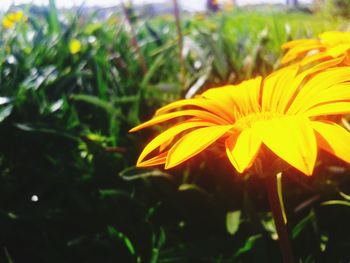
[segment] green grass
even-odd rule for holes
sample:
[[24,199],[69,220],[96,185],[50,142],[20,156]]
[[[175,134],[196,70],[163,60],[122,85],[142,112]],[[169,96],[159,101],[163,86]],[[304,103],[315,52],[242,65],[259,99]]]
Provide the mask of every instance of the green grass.
[[[185,70],[185,81],[181,84],[175,25],[171,16],[148,20],[138,19],[134,22],[140,47],[148,68],[146,75],[142,71],[139,58],[122,18],[116,15],[105,21],[98,20],[96,14],[86,18],[76,14],[66,14],[63,21],[52,3],[49,11],[40,15],[28,14],[28,20],[17,25],[15,30],[0,29],[0,218],[1,234],[0,261],[9,262],[241,262],[261,262],[262,257],[271,262],[280,262],[278,244],[272,238],[275,234],[261,179],[253,176],[239,177],[223,158],[219,168],[208,153],[184,166],[166,173],[158,169],[136,169],[134,165],[138,154],[154,132],[150,130],[136,134],[128,134],[130,128],[153,115],[156,108],[170,101],[195,95],[210,87],[238,82],[257,75],[266,75],[279,66],[280,45],[289,39],[314,36],[325,30],[345,28],[347,21],[332,20],[316,15],[270,11],[261,12],[242,10],[203,17],[183,15],[181,23],[184,36]],[[346,206],[323,206],[322,202],[341,198],[339,191],[349,193],[349,171],[328,170],[329,164],[320,164],[317,177],[305,178],[290,170],[283,181],[283,190],[296,252],[302,262],[343,262],[348,259],[350,229],[347,225],[350,211]],[[82,51],[72,56],[67,45],[74,38],[82,43]],[[40,197],[38,202],[30,201],[33,195]],[[307,208],[295,211],[303,203]],[[307,205],[310,198],[315,201]]]

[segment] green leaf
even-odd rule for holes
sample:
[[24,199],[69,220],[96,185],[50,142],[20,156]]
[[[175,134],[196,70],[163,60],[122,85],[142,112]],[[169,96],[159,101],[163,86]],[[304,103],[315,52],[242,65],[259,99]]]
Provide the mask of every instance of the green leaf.
[[106,100],[108,96],[107,91],[108,93],[108,87],[105,78],[103,74],[102,64],[103,62],[99,62],[99,61],[100,60],[102,61],[102,59],[101,59],[98,60],[96,57],[96,66],[95,64],[96,71],[96,75],[98,91],[99,98]]
[[4,121],[11,113],[13,109],[13,105],[11,104],[0,108],[0,122]]
[[350,195],[346,194],[343,192],[339,192],[339,193],[345,200],[350,201]]
[[16,123],[14,126],[21,130],[28,132],[36,132],[50,134],[59,136],[72,140],[76,141],[80,141],[80,138],[73,135],[69,133],[62,131],[56,130],[49,128],[43,127],[39,127],[35,125],[31,124]]
[[315,215],[313,211],[311,211],[308,216],[307,216],[304,218],[293,228],[292,233],[292,239],[295,239],[302,231],[308,223],[315,218]]
[[277,232],[274,220],[272,216],[272,213],[268,213],[262,220],[261,218],[261,222],[265,230],[269,233],[270,237],[274,240],[277,240],[278,238]]
[[254,246],[258,239],[259,239],[263,236],[261,234],[257,234],[259,235],[250,236],[246,241],[244,245],[235,253],[234,258],[238,258],[241,255],[245,253],[250,251]]
[[107,112],[111,113],[115,111],[115,109],[112,104],[106,101],[95,96],[84,94],[76,94],[78,95],[74,95],[71,97],[73,100],[80,101],[105,109]]
[[161,247],[165,244],[166,238],[166,236],[165,231],[163,227],[160,227],[160,231],[159,236],[157,236],[154,234],[153,233],[152,240],[153,247],[152,250],[152,254],[151,258],[150,263],[158,263],[159,261],[160,251]]
[[135,255],[135,250],[133,245],[129,238],[124,234],[122,232],[118,231],[113,227],[111,226],[107,226],[108,233],[109,235],[117,238],[123,241],[125,245],[128,249],[131,254],[134,255]]
[[227,212],[226,217],[226,228],[229,234],[233,235],[237,232],[239,228],[240,222],[241,211],[238,210],[238,211]]
[[158,69],[164,62],[164,57],[163,55],[159,55],[153,62],[151,66],[148,70],[141,83],[141,87],[145,90],[150,81],[152,77],[156,74]]
[[119,196],[130,197],[130,194],[126,191],[114,189],[100,189],[98,190],[101,198],[102,199],[109,197]]
[[199,192],[205,195],[209,195],[209,193],[207,191],[195,184],[181,184],[178,188],[179,191],[194,191]]
[[276,175],[277,179],[277,190],[280,204],[281,208],[281,210],[283,218],[285,224],[287,224],[287,217],[285,211],[283,199],[282,186],[282,173],[279,173]]
[[125,180],[129,181],[141,179],[146,179],[152,177],[159,177],[168,178],[168,179],[172,178],[170,175],[164,172],[157,169],[149,170],[140,169],[136,167],[129,167],[131,168],[127,168],[120,172],[119,175],[120,176]]
[[58,12],[56,7],[55,0],[49,0],[49,28],[51,33],[56,33],[59,31],[59,27]]
[[125,104],[134,102],[138,100],[138,97],[134,95],[130,96],[116,97],[112,99],[113,103],[120,104]]
[[58,100],[52,104],[50,106],[50,112],[52,112],[52,113],[57,111],[61,109],[64,104],[64,100],[62,99],[60,99]]
[[12,258],[9,253],[6,247],[4,247],[5,256],[7,260],[7,263],[14,263],[14,260],[13,262]]
[[321,235],[320,238],[320,248],[323,253],[325,250],[326,250],[329,238],[327,235]]
[[322,206],[329,205],[339,205],[350,206],[350,201],[338,200],[330,200],[328,201],[322,202],[321,204]]

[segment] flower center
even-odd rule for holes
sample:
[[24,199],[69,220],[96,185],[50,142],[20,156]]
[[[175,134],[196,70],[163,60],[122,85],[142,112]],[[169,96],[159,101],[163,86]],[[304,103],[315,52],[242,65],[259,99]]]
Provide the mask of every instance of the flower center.
[[249,128],[251,128],[253,124],[260,121],[264,121],[269,120],[283,116],[281,114],[269,112],[258,112],[260,113],[255,113],[240,117],[241,118],[237,118],[237,119],[234,125],[235,125],[237,129],[242,130]]

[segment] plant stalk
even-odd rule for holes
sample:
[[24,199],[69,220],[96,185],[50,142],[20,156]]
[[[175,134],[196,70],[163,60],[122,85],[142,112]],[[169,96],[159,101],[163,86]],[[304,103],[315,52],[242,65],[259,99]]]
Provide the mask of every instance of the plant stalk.
[[268,176],[265,180],[268,197],[270,206],[274,220],[278,236],[278,240],[280,247],[280,249],[284,263],[294,263],[296,262],[294,257],[290,239],[289,238],[287,227],[283,216],[283,212],[281,204],[284,200],[280,200],[277,189],[277,175],[273,176]]
[[125,4],[124,1],[121,1],[121,4],[125,18],[126,18],[126,22],[129,28],[130,33],[131,37],[131,43],[132,45],[135,49],[137,53],[140,63],[143,74],[144,75],[146,75],[147,71],[148,71],[146,61],[142,53],[136,37],[136,35],[129,13]]
[[177,37],[179,52],[180,75],[180,80],[181,88],[183,88],[185,83],[185,67],[183,55],[183,36],[181,28],[181,21],[180,14],[179,5],[177,0],[173,0],[174,11],[175,23],[176,23]]

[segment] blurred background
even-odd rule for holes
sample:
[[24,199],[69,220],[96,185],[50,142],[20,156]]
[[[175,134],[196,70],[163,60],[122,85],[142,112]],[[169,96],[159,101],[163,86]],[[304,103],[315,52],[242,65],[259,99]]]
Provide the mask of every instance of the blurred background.
[[[121,1],[103,0],[71,1],[57,0],[11,1],[1,0],[0,48],[0,262],[14,263],[27,262],[172,262],[281,262],[277,238],[262,180],[254,175],[239,176],[221,153],[207,152],[176,169],[165,171],[160,167],[152,169],[136,169],[135,162],[143,147],[159,130],[152,129],[129,135],[129,129],[152,116],[158,107],[180,98],[190,98],[211,87],[235,83],[259,75],[265,76],[280,66],[281,44],[294,39],[315,37],[325,30],[349,30],[350,0],[281,1],[235,0],[219,1]],[[314,177],[306,177],[291,169],[283,177],[283,193],[294,248],[300,262],[349,262],[350,256],[349,168],[342,163],[328,158],[326,162],[318,163]],[[324,205],[323,201],[331,201],[336,205]]]

